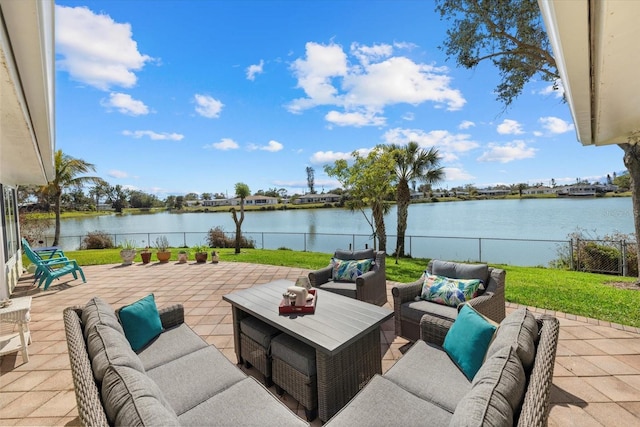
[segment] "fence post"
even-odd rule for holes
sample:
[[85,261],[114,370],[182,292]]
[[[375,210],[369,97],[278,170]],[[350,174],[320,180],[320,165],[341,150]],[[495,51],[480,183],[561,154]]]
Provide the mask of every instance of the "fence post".
[[479,258],[478,262],[482,262],[482,238],[478,238],[479,250]]
[[579,271],[580,269],[580,239],[578,238],[576,238],[576,266],[575,271]]
[[409,255],[412,256],[412,236],[409,236]]
[[575,270],[574,266],[573,239],[571,238],[568,243],[569,243],[569,258],[570,256],[569,262],[570,270],[573,271]]
[[186,232],[183,232],[183,246],[186,247],[187,247],[186,240]]
[[352,234],[352,246],[354,249],[355,251],[355,234]]
[[620,243],[621,247],[621,251],[622,261],[621,263],[622,267],[622,273],[621,271],[622,276],[627,276],[627,270],[628,266],[627,265],[626,246],[626,243],[623,239]]
[[261,246],[264,251],[264,232],[261,232]]
[[303,237],[304,249],[305,253],[307,250],[307,233],[303,233]]

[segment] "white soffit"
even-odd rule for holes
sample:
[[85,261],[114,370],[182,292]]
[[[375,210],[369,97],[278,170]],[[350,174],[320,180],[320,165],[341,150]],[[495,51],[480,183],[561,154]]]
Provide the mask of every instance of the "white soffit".
[[538,0],[552,45],[559,72],[562,79],[579,139],[583,145],[603,145],[624,143],[631,132],[640,129],[640,81],[638,77],[640,64],[640,0]]

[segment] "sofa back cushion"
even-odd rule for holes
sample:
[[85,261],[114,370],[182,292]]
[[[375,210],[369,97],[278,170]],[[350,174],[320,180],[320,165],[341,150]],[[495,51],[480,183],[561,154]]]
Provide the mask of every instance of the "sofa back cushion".
[[489,274],[489,270],[487,264],[469,264],[452,262],[437,260],[432,260],[429,264],[430,269],[428,269],[430,274],[460,279],[479,279],[484,283],[488,282]]
[[129,343],[123,334],[108,326],[96,324],[89,330],[87,340],[87,349],[91,362],[93,373],[99,385],[102,382],[107,368],[111,365],[125,366],[144,373],[144,368],[140,359],[133,351]]
[[112,307],[105,301],[99,297],[95,297],[88,301],[83,310],[81,316],[83,327],[83,334],[86,341],[89,332],[94,325],[99,324],[108,326],[123,334],[124,334],[124,331],[118,320]]
[[471,391],[465,395],[456,408],[450,423],[450,427],[461,426],[509,426],[514,424],[514,416],[517,412],[524,397],[526,381],[524,370],[514,347],[505,347],[486,360],[472,381]]
[[105,373],[101,388],[103,405],[109,421],[112,425],[137,426],[176,426],[180,425],[173,409],[169,406],[157,385],[145,374],[127,367],[111,365]]
[[334,257],[343,260],[354,260],[371,259],[375,259],[375,253],[373,249],[366,249],[362,250],[353,251],[341,250],[337,250],[334,255]]
[[487,351],[487,359],[505,347],[515,347],[518,355],[527,374],[531,371],[534,361],[536,352],[536,344],[538,337],[538,325],[534,316],[524,307],[509,314],[505,318],[500,324],[493,341]]

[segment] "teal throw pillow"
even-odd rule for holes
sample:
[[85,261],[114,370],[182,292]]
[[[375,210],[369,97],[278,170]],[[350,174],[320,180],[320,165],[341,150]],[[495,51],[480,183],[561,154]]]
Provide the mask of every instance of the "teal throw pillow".
[[456,307],[460,304],[470,300],[477,296],[482,281],[478,279],[457,279],[425,273],[421,296],[422,299],[441,304]]
[[332,277],[334,281],[342,281],[355,282],[359,276],[369,271],[374,262],[374,259],[352,260],[343,260],[336,258],[332,258],[332,267],[333,265]]
[[493,324],[471,307],[465,304],[462,308],[447,334],[442,347],[470,381],[472,380],[482,365],[488,348],[495,332],[497,328]]
[[163,331],[162,325],[153,294],[147,296],[129,305],[123,307],[118,311],[118,315],[126,336],[133,350],[137,352],[145,346]]

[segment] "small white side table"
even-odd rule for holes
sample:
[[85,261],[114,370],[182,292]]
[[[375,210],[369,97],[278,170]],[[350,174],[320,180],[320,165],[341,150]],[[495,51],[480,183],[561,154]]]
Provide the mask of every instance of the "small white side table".
[[27,345],[31,343],[31,338],[28,324],[30,320],[30,311],[32,296],[11,299],[12,303],[4,308],[0,308],[0,323],[9,323],[18,324],[19,332],[0,336],[0,355],[21,351],[24,363],[28,363],[29,359]]

